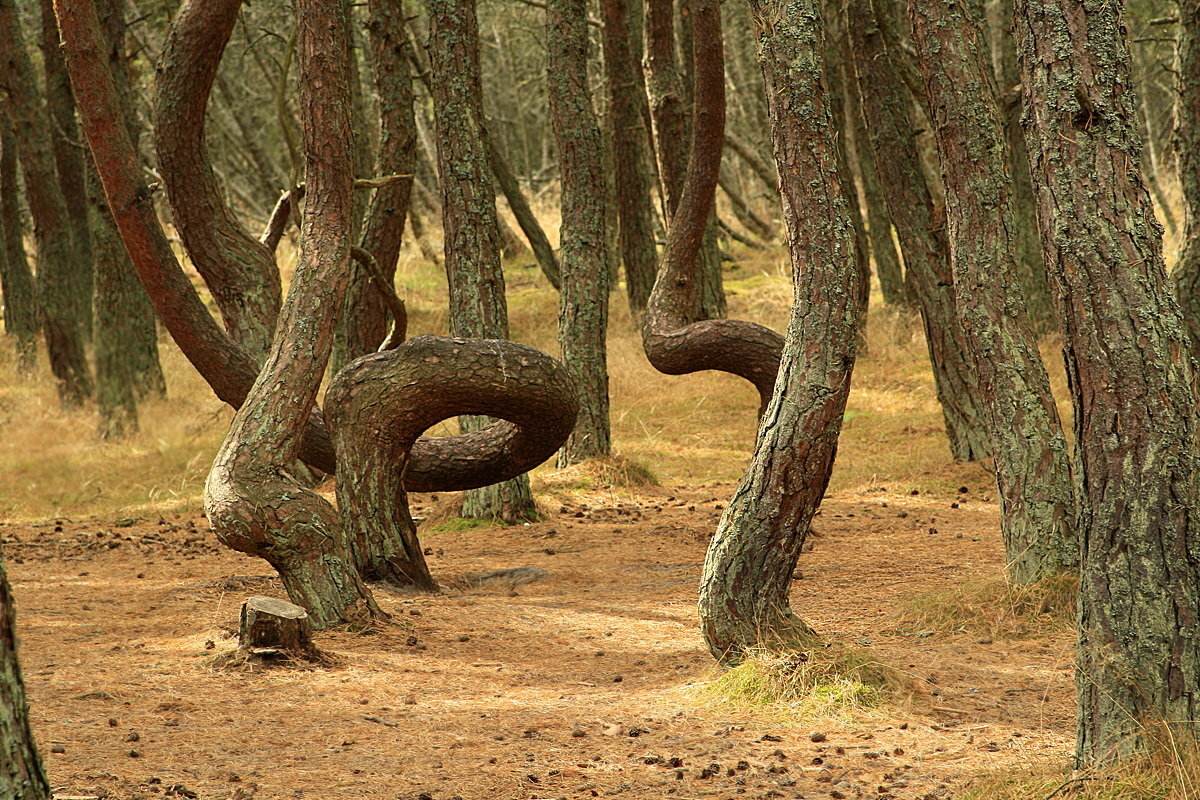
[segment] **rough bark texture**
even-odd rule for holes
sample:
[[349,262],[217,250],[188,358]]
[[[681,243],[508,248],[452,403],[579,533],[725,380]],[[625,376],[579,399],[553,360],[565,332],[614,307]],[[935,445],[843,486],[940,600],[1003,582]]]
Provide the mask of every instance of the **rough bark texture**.
[[84,348],[84,326],[78,301],[79,283],[70,216],[59,184],[46,122],[49,115],[43,98],[39,95],[33,69],[23,38],[13,0],[0,0],[0,77],[4,106],[11,118],[37,247],[37,286],[51,368],[56,380],[60,399],[66,407],[77,406],[92,394],[92,382]]
[[959,316],[978,377],[1002,504],[1001,526],[1009,578],[1024,585],[1075,567],[1078,562],[1075,499],[1067,446],[1018,279],[1016,233],[1020,221],[1012,202],[1008,152],[981,20],[968,17],[964,7],[935,0],[910,0],[913,36],[936,137],[946,194],[949,240]]
[[830,477],[854,364],[860,275],[850,211],[839,174],[837,149],[823,78],[823,37],[820,8],[813,0],[753,0],[761,66],[766,81],[775,157],[779,168],[794,287],[793,308],[776,388],[761,422],[753,460],[720,522],[708,552],[701,581],[700,618],[707,645],[715,657],[724,662],[736,661],[745,651],[812,633],[790,610],[788,597],[793,569]]
[[[361,247],[373,256],[389,286],[393,284],[410,203],[416,159],[416,131],[412,77],[410,72],[409,43],[402,6],[374,0],[368,4],[367,34],[369,38],[372,72],[380,109],[380,142],[374,170],[374,177],[404,176],[375,190],[362,227]],[[384,296],[371,278],[360,269],[352,273],[344,312],[335,337],[332,365],[335,372],[354,358],[376,351],[387,334],[389,315]]]
[[308,615],[302,607],[274,598],[255,596],[244,602],[241,609],[239,632],[239,648],[252,654],[266,650],[274,654],[305,659],[315,658],[318,652],[311,639],[311,626]]
[[1200,79],[1200,3],[1196,0],[1181,0],[1179,7],[1180,19],[1176,44],[1177,99],[1175,113],[1175,138],[1178,162],[1178,171],[1184,204],[1183,244],[1172,274],[1173,281],[1189,336],[1192,355],[1200,363]]
[[59,183],[65,202],[72,232],[73,262],[71,299],[83,327],[85,339],[90,338],[92,329],[94,271],[85,163],[86,151],[79,147],[80,134],[76,118],[74,99],[60,46],[60,39],[51,0],[39,0],[43,84],[47,109],[50,115],[50,140]]
[[237,19],[242,0],[188,1],[180,10],[164,48],[159,64],[154,105],[155,149],[175,224],[193,265],[206,282],[230,335],[258,359],[270,348],[280,304],[280,280],[273,253],[244,229],[225,201],[221,187],[209,161],[205,141],[206,110],[221,56]]
[[1166,725],[1194,738],[1200,713],[1195,687],[1200,683],[1200,503],[1195,380],[1185,327],[1166,275],[1161,249],[1161,231],[1141,175],[1141,155],[1122,4],[1085,4],[1077,0],[1016,0],[1017,42],[1028,113],[1027,142],[1039,196],[1038,215],[1048,272],[1063,323],[1066,363],[1075,411],[1077,451],[1082,472],[1080,617],[1077,665],[1079,703],[1077,753],[1083,765],[1102,763],[1149,746]]
[[[427,569],[403,492],[413,487],[405,470],[420,434],[438,422],[459,414],[482,414],[502,418],[488,432],[423,440],[441,449],[436,459],[445,472],[445,488],[462,488],[453,482],[472,475],[496,477],[494,459],[504,463],[504,478],[519,474],[547,460],[573,430],[577,408],[573,383],[564,367],[537,350],[505,341],[418,336],[394,350],[361,358],[340,372],[331,384],[325,400],[341,463],[337,486],[339,505],[354,559],[363,577],[431,589],[437,586]],[[487,436],[504,442],[498,459],[478,458],[479,448],[463,440]]]
[[36,364],[37,336],[40,320],[36,284],[25,253],[24,238],[25,233],[20,210],[20,192],[17,175],[18,163],[15,138],[10,123],[0,123],[0,239],[3,243],[4,253],[0,260],[0,290],[3,294],[5,331],[15,339],[18,357],[18,367],[23,372],[31,372]]
[[699,292],[698,257],[711,211],[718,178],[724,135],[724,87],[720,18],[713,6],[706,2],[694,9],[695,80],[694,139],[682,197],[667,235],[667,242],[642,327],[643,347],[653,367],[666,374],[686,374],[707,369],[726,371],[751,380],[760,394],[760,414],[771,398],[783,343],[780,335],[757,324],[733,320],[692,320]]
[[301,249],[289,293],[280,314],[279,330],[259,377],[235,416],[204,487],[206,512],[216,534],[229,547],[264,558],[277,569],[290,598],[309,612],[315,628],[382,616],[351,559],[337,512],[327,501],[307,488],[289,472],[305,422],[313,406],[332,348],[333,332],[349,280],[353,166],[351,150],[349,40],[343,5],[316,0],[301,0],[297,5],[297,49],[300,68],[300,103],[306,171],[306,212],[302,227]]
[[[158,358],[156,325],[153,310],[122,243],[89,155],[88,193],[92,208],[92,250],[95,259],[94,330],[97,395],[100,435],[105,438],[120,437],[137,430],[137,401],[148,394],[161,395],[165,393],[165,383]],[[132,140],[137,140],[137,119],[132,103],[125,45],[124,0],[103,0],[99,7],[106,36],[110,66],[122,101],[122,110]]]
[[559,308],[559,339],[565,364],[579,392],[580,412],[575,429],[558,455],[558,465],[562,467],[611,453],[606,337],[608,316],[609,274],[606,251],[606,195],[601,134],[589,97],[587,66],[588,55],[587,0],[550,0],[547,14],[549,107],[559,159],[562,188],[562,219],[560,233],[562,280]]
[[29,725],[24,687],[18,659],[15,632],[15,608],[2,561],[0,558],[0,797],[13,800],[49,800],[51,793]]
[[908,111],[909,93],[901,80],[902,67],[891,55],[896,43],[887,41],[878,19],[895,11],[890,2],[847,2],[847,17],[871,144],[890,213],[898,235],[907,273],[920,307],[938,396],[943,412],[952,455],[956,460],[975,460],[991,454],[977,380],[956,313],[953,279],[945,233],[944,208],[936,207],[926,182]]
[[612,155],[618,214],[620,259],[625,271],[626,291],[631,310],[637,315],[644,310],[653,286],[657,265],[657,254],[653,231],[651,181],[647,172],[649,135],[641,114],[640,101],[642,89],[630,35],[630,10],[628,0],[603,0],[603,56],[609,96],[608,120],[611,127]]
[[[504,280],[500,262],[494,193],[486,147],[488,138],[482,119],[477,20],[474,0],[426,0],[430,15],[430,50],[439,175],[442,191],[445,267],[449,284],[451,334],[458,337],[508,338],[508,327]],[[537,517],[527,475],[515,480],[468,493],[464,500],[463,516],[517,521]],[[463,418],[463,430],[466,434],[487,425],[485,420]]]

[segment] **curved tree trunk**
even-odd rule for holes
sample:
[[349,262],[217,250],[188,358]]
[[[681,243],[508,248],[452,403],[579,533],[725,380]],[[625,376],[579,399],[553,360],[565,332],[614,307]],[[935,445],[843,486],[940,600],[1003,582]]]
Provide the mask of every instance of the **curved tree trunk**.
[[279,331],[259,377],[233,421],[212,468],[205,489],[205,508],[214,530],[225,545],[266,559],[278,570],[290,598],[308,611],[316,628],[382,615],[358,574],[347,547],[338,514],[329,503],[292,477],[287,470],[315,399],[332,349],[333,331],[349,279],[353,168],[349,111],[349,41],[343,3],[303,0],[298,5],[298,45],[307,199],[300,254],[286,302],[280,314]]
[[221,57],[242,5],[241,0],[187,0],[177,16],[160,58],[154,110],[155,149],[175,224],[192,263],[204,279],[232,338],[259,360],[270,347],[280,305],[280,279],[273,252],[246,231],[226,204],[205,147],[205,124],[208,101]]
[[[507,338],[508,328],[504,278],[500,264],[494,193],[486,150],[488,139],[482,116],[475,0],[427,0],[431,23],[430,48],[439,171],[442,193],[445,266],[449,286],[451,334],[458,337]],[[527,475],[517,479],[468,493],[464,500],[463,515],[469,518],[498,519],[513,523],[537,517]],[[464,434],[486,426],[486,420],[463,418]]]
[[905,68],[891,57],[894,43],[886,40],[878,19],[895,11],[889,1],[856,0],[847,3],[848,23],[871,142],[908,275],[920,306],[939,401],[942,409],[953,458],[968,462],[991,454],[977,380],[956,313],[953,278],[945,235],[944,209],[935,206],[925,179],[908,111],[909,93],[901,79]]
[[939,0],[910,0],[915,44],[937,142],[944,181],[957,306],[967,344],[973,357],[993,452],[1002,505],[1001,528],[1010,580],[1024,585],[1073,568],[1078,564],[1075,499],[1067,446],[1021,290],[1014,232],[1020,222],[1012,201],[1008,154],[986,45],[978,19],[969,18],[962,6],[951,6]]
[[1200,641],[1194,630],[1200,614],[1200,461],[1198,457],[1195,376],[1185,326],[1169,285],[1161,250],[1162,232],[1141,174],[1141,152],[1122,4],[1094,4],[1067,0],[1034,3],[1016,0],[1017,45],[1029,118],[1026,132],[1035,184],[1040,186],[1038,216],[1047,267],[1063,324],[1066,362],[1075,413],[1076,439],[1082,479],[1080,616],[1077,660],[1078,714],[1077,758],[1086,767],[1152,748],[1195,739],[1200,712]]
[[39,95],[32,65],[23,38],[13,0],[0,0],[0,76],[6,108],[11,117],[37,246],[37,286],[51,368],[56,379],[59,396],[65,407],[77,406],[92,395],[92,382],[84,348],[84,328],[80,313],[78,272],[70,216],[59,184],[49,137],[48,112],[43,98]]
[[794,287],[793,309],[776,389],[763,417],[751,465],[727,508],[710,545],[703,572],[699,606],[702,629],[710,651],[721,662],[733,662],[749,650],[810,636],[812,631],[790,611],[788,596],[792,573],[832,470],[855,357],[860,273],[856,260],[854,231],[838,165],[837,146],[823,81],[823,35],[819,5],[811,0],[790,0],[783,6],[752,0],[755,19],[772,21],[758,28],[759,58],[767,86],[775,156],[779,168]]
[[561,467],[611,453],[606,342],[609,289],[605,216],[606,194],[601,135],[590,101],[587,70],[588,41],[586,0],[550,0],[547,17],[549,107],[560,164],[562,188],[562,222],[560,232],[563,277],[559,308],[559,338],[565,363],[580,394],[580,413],[576,427],[559,454],[557,465]]
[[657,261],[652,219],[653,205],[650,181],[645,168],[648,161],[647,145],[650,141],[641,113],[639,98],[643,95],[631,40],[629,23],[630,11],[628,0],[603,0],[603,54],[609,98],[614,177],[616,185],[620,257],[625,270],[626,290],[631,309],[636,317],[644,310],[654,283]]
[[15,137],[8,122],[0,122],[0,236],[5,250],[0,260],[0,291],[3,295],[5,331],[16,340],[19,371],[30,374],[36,365],[37,337],[40,316],[35,281],[26,256],[24,241],[25,233],[20,211],[20,192],[17,178],[18,162]]
[[29,725],[24,687],[17,655],[15,631],[15,609],[2,558],[0,561],[0,797],[13,800],[49,800],[51,793]]

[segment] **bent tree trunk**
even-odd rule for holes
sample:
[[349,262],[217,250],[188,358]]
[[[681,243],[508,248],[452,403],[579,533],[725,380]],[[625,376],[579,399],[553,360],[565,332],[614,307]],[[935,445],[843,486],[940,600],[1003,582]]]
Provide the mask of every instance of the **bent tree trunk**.
[[693,22],[695,55],[693,122],[694,139],[682,195],[667,235],[667,242],[642,325],[643,348],[651,365],[664,374],[679,375],[709,369],[732,373],[753,382],[760,396],[760,415],[772,396],[783,340],[777,333],[757,324],[734,320],[692,320],[700,291],[697,256],[701,249],[717,186],[723,142],[725,104],[720,18],[714,6],[707,1],[694,8]]
[[1081,579],[1077,665],[1078,711],[1077,756],[1085,767],[1154,747],[1196,736],[1200,709],[1200,641],[1194,630],[1200,611],[1200,464],[1198,460],[1195,380],[1185,327],[1170,288],[1161,251],[1162,232],[1141,174],[1141,153],[1122,5],[1063,0],[1034,3],[1016,0],[1017,44],[1030,119],[1025,131],[1036,185],[1040,186],[1038,214],[1046,263],[1063,323],[1066,362],[1075,413],[1077,452],[1082,466]]
[[[486,150],[488,139],[482,116],[478,31],[475,0],[427,0],[430,16],[431,90],[434,102],[438,165],[442,193],[445,264],[450,296],[450,327],[453,336],[479,338],[508,338],[508,325],[504,278],[500,262],[494,193]],[[517,522],[536,518],[537,512],[526,475],[514,480],[467,493],[462,510],[465,517]],[[464,434],[487,426],[487,420],[463,418]]]
[[315,628],[382,616],[352,563],[336,511],[329,503],[296,480],[288,471],[302,430],[314,403],[332,347],[334,325],[343,303],[349,276],[353,168],[350,147],[348,33],[343,4],[304,0],[297,4],[302,121],[305,151],[307,201],[300,252],[289,294],[280,315],[279,331],[259,377],[233,421],[209,475],[205,490],[205,508],[215,532],[226,546],[264,558],[278,570],[289,596],[310,613]]
[[51,793],[29,725],[24,687],[16,648],[14,603],[7,580],[2,559],[0,559],[0,797],[16,800],[49,800]]
[[1012,201],[1008,152],[980,21],[969,17],[964,6],[944,4],[941,0],[910,0],[913,34],[942,166],[957,308],[978,378],[1002,502],[1001,526],[1009,578],[1018,583],[1030,583],[1077,566],[1076,510],[1067,447],[1046,373],[1024,303],[1013,233],[1020,221]]
[[945,211],[936,207],[927,185],[908,110],[910,95],[901,78],[904,56],[895,54],[896,42],[887,39],[880,20],[895,10],[890,0],[857,0],[847,3],[848,23],[871,144],[910,282],[920,307],[937,394],[943,413],[952,456],[961,462],[979,459],[991,454],[978,385],[956,312],[953,277],[945,234]]
[[735,662],[749,650],[810,636],[812,631],[790,611],[788,594],[793,570],[830,477],[855,360],[860,275],[856,259],[855,233],[839,171],[837,149],[823,78],[823,33],[819,5],[812,0],[790,0],[783,6],[752,0],[751,9],[758,24],[759,58],[767,86],[774,151],[779,170],[794,287],[793,307],[776,388],[761,422],[753,460],[721,520],[709,548],[701,580],[699,610],[704,637],[712,654],[723,663]]
[[560,234],[562,255],[562,284],[559,307],[559,338],[565,363],[580,394],[580,412],[577,426],[558,456],[558,466],[562,467],[611,453],[606,340],[609,288],[606,248],[605,211],[606,197],[601,134],[589,99],[587,65],[588,51],[587,6],[585,0],[551,0],[547,13],[549,107],[560,164],[562,188],[562,221]]

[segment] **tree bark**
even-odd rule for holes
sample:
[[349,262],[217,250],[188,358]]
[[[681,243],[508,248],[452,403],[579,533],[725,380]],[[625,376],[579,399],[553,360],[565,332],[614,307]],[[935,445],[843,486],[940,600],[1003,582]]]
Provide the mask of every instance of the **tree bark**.
[[631,311],[637,316],[643,312],[653,287],[657,264],[657,254],[653,231],[651,182],[645,168],[649,157],[647,150],[650,139],[641,114],[642,83],[637,71],[637,62],[630,35],[630,8],[627,0],[603,0],[603,56],[608,88],[614,175],[616,186],[620,258],[625,270],[626,290]]
[[1170,289],[1161,250],[1162,231],[1141,175],[1141,152],[1122,4],[1086,5],[1078,0],[1016,1],[1017,43],[1028,116],[1026,135],[1038,198],[1038,215],[1046,264],[1063,323],[1066,362],[1075,413],[1077,451],[1082,475],[1080,616],[1077,660],[1078,712],[1077,757],[1087,767],[1167,743],[1158,737],[1170,733],[1195,738],[1200,709],[1194,687],[1200,684],[1200,641],[1193,633],[1200,610],[1200,501],[1195,376],[1180,309]]
[[49,800],[51,793],[29,724],[24,686],[19,665],[15,632],[15,607],[1,558],[0,561],[0,797],[16,800]]
[[560,231],[562,275],[559,309],[559,339],[565,363],[579,392],[580,412],[576,427],[558,455],[559,468],[611,453],[606,337],[608,316],[609,274],[606,250],[606,196],[601,135],[592,107],[588,86],[587,0],[549,0],[547,18],[549,108],[559,157],[562,189],[562,221]]
[[[442,193],[445,266],[449,286],[451,334],[457,337],[508,338],[508,328],[504,278],[500,264],[495,204],[487,151],[488,135],[483,123],[478,49],[479,45],[475,0],[427,0],[431,23],[430,48],[438,162]],[[464,499],[463,516],[512,522],[536,518],[537,513],[526,475],[513,480],[468,493]],[[465,418],[462,422],[463,433],[471,433],[489,424],[484,420]]]
[[309,612],[316,628],[383,616],[354,566],[337,512],[327,501],[304,486],[289,473],[301,433],[313,406],[331,352],[334,327],[344,300],[349,274],[353,170],[349,106],[349,39],[344,4],[315,0],[297,2],[298,52],[307,198],[299,256],[289,293],[280,314],[278,332],[260,375],[234,419],[214,463],[205,487],[205,510],[216,534],[229,547],[264,558],[278,570],[290,598]]
[[93,386],[84,348],[84,328],[79,300],[78,275],[70,216],[58,180],[49,135],[48,112],[44,100],[38,93],[32,65],[23,38],[13,0],[0,0],[0,75],[6,107],[12,121],[37,248],[37,283],[43,328],[60,399],[66,407],[76,407],[92,395]]
[[154,110],[155,148],[164,185],[180,237],[195,268],[204,279],[232,338],[259,360],[270,347],[280,306],[280,279],[273,253],[246,231],[226,203],[205,146],[205,122],[209,97],[221,58],[242,4],[241,0],[187,1],[177,16],[160,59]]
[[811,0],[794,0],[774,5],[752,0],[751,8],[758,22],[759,58],[767,86],[775,158],[779,168],[794,287],[793,306],[778,383],[761,422],[753,460],[721,520],[709,548],[701,580],[700,623],[710,652],[723,663],[735,662],[748,651],[813,636],[811,630],[790,610],[788,594],[793,570],[830,477],[855,359],[860,275],[852,222],[838,167],[837,146],[823,80],[823,35],[819,5]]
[[886,40],[879,19],[895,11],[888,2],[847,2],[847,17],[871,144],[911,285],[919,302],[939,402],[942,407],[951,453],[956,460],[971,461],[991,454],[977,380],[956,312],[954,286],[946,238],[944,209],[935,206],[925,179],[908,111],[909,92],[901,80],[903,68],[891,55],[896,43]]
[[962,6],[945,4],[940,0],[910,0],[914,42],[936,137],[946,195],[949,240],[958,312],[977,375],[1002,503],[1001,526],[1009,579],[1023,585],[1075,568],[1078,563],[1075,499],[1067,446],[1021,290],[1015,232],[1021,222],[1013,203],[1009,159],[986,40],[981,37],[981,19],[970,18]]
[[27,259],[24,243],[24,229],[20,209],[20,191],[17,178],[18,162],[15,137],[10,123],[0,123],[0,236],[3,242],[4,253],[0,260],[0,290],[3,294],[5,331],[15,339],[19,370],[26,374],[32,373],[37,361],[37,332],[40,325],[40,315],[35,281]]

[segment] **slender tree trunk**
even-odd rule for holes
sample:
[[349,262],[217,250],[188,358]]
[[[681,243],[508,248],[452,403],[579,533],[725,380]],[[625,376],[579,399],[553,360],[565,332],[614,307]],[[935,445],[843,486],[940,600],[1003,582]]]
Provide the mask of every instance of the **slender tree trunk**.
[[1080,616],[1077,660],[1078,714],[1077,756],[1085,767],[1168,743],[1159,738],[1171,728],[1186,741],[1194,740],[1200,715],[1200,641],[1193,630],[1200,615],[1200,499],[1195,378],[1185,327],[1166,274],[1161,248],[1162,232],[1141,174],[1141,152],[1122,4],[1084,4],[1079,0],[1015,1],[1017,45],[1029,118],[1026,130],[1046,264],[1063,323],[1066,364],[1075,413],[1077,451],[1082,475]]
[[915,44],[937,142],[946,194],[949,240],[959,315],[978,378],[1002,501],[1001,528],[1010,580],[1024,585],[1075,567],[1078,562],[1075,498],[1066,441],[1022,296],[1014,233],[1020,219],[1012,203],[1008,153],[986,42],[981,38],[982,20],[969,17],[962,6],[951,6],[939,0],[910,0]]
[[84,326],[80,314],[78,275],[70,216],[58,180],[49,135],[48,114],[44,100],[36,92],[37,87],[31,62],[21,32],[13,0],[0,0],[0,74],[6,108],[11,117],[37,246],[37,283],[43,324],[51,365],[61,400],[66,407],[78,406],[92,394],[92,383],[84,348]]
[[59,184],[65,201],[72,232],[71,242],[74,247],[71,298],[75,306],[75,313],[81,321],[85,340],[91,340],[92,330],[93,261],[84,150],[79,147],[80,133],[76,119],[74,99],[59,43],[60,39],[51,0],[39,0],[42,52],[42,67],[46,104],[52,122],[50,138]]
[[1180,303],[1193,357],[1200,363],[1200,0],[1181,0],[1179,7],[1180,20],[1176,46],[1177,100],[1175,110],[1175,137],[1184,211],[1182,246],[1172,275],[1175,291]]
[[5,329],[16,341],[19,370],[30,374],[36,364],[37,336],[40,320],[36,284],[26,256],[24,241],[25,233],[20,210],[20,191],[17,178],[18,162],[15,137],[9,123],[0,123],[0,238],[3,242],[4,253],[0,260],[0,290],[3,294]]
[[495,141],[494,137],[489,136],[487,143],[487,151],[490,168],[517,222],[528,241],[540,268],[547,279],[556,290],[561,290],[560,266],[553,247],[540,223],[526,199],[519,182]]
[[51,793],[29,725],[24,686],[18,660],[15,630],[15,607],[1,558],[0,561],[0,797],[13,800],[49,800]]
[[344,4],[313,0],[297,2],[302,124],[305,145],[306,203],[300,254],[289,293],[280,315],[279,330],[259,376],[230,427],[210,473],[205,490],[206,511],[216,533],[227,546],[267,559],[279,572],[290,598],[308,611],[315,628],[381,615],[353,562],[337,512],[326,500],[304,487],[287,471],[317,394],[330,355],[337,316],[342,308],[349,277],[353,169],[349,93],[349,41]]
[[776,388],[761,422],[753,460],[721,520],[709,548],[701,580],[700,623],[710,651],[721,662],[736,661],[749,650],[813,634],[790,610],[789,593],[794,567],[830,477],[855,360],[860,275],[850,209],[841,180],[833,125],[824,86],[823,35],[819,5],[811,0],[794,0],[774,5],[752,0],[751,8],[758,23],[759,58],[767,86],[774,152],[780,175],[794,287],[793,308]]
[[590,100],[587,74],[588,40],[586,0],[550,0],[547,18],[549,108],[560,162],[562,189],[562,222],[560,234],[563,279],[559,310],[559,338],[565,363],[579,391],[580,413],[575,429],[557,458],[560,467],[611,453],[606,340],[609,290],[605,222],[605,184],[601,135]]
[[625,272],[626,290],[631,310],[637,315],[644,310],[654,283],[657,261],[652,218],[653,203],[649,177],[647,173],[649,135],[641,114],[642,83],[637,68],[636,55],[631,45],[629,0],[604,0],[603,53],[609,96],[614,175],[617,188],[617,209],[619,221],[619,250]]
[[961,461],[977,460],[990,454],[977,378],[957,317],[953,279],[946,239],[944,209],[935,206],[927,186],[908,111],[909,92],[901,80],[903,67],[890,58],[894,43],[885,41],[879,19],[895,11],[889,1],[856,0],[847,4],[848,22],[872,148],[886,199],[898,236],[908,276],[919,302],[939,401],[942,408],[952,456]]
[[[483,124],[478,49],[478,27],[474,0],[426,0],[430,15],[431,90],[434,102],[438,163],[442,194],[445,265],[449,287],[451,335],[460,337],[507,339],[508,327],[504,280],[500,264],[494,193],[487,151],[488,135]],[[535,518],[537,513],[526,475],[467,493],[462,513],[467,517],[515,521]],[[463,418],[464,433],[487,426],[487,420]]]

